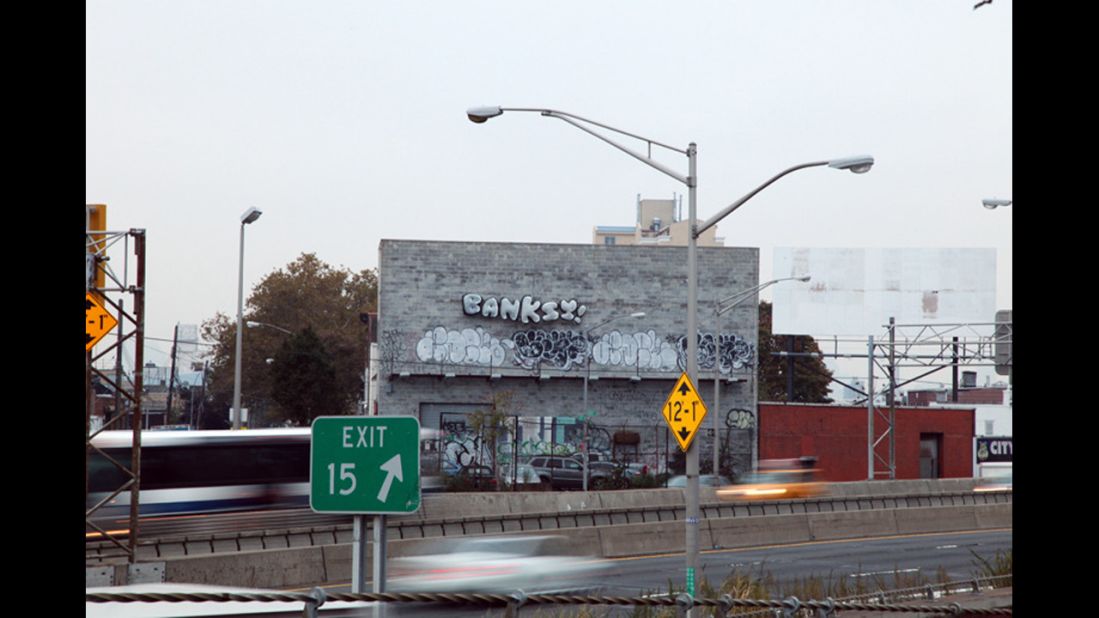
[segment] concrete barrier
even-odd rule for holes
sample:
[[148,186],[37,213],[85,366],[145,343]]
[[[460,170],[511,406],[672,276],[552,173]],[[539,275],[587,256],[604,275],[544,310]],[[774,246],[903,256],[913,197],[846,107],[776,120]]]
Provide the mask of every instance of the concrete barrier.
[[[611,558],[635,556],[683,551],[685,543],[685,523],[681,521],[675,522],[645,523],[600,527],[601,557]],[[699,546],[703,548],[712,547],[712,541],[705,520],[699,526]]]
[[1006,503],[1003,504],[978,505],[974,507],[977,524],[980,529],[986,529],[1009,528],[1013,527],[1012,521],[1013,517],[1012,504]]
[[209,556],[191,557],[165,561],[164,581],[188,583],[277,589],[312,586],[318,582],[330,581],[325,568],[324,546],[315,547],[213,555]]
[[652,489],[643,489],[600,492],[599,498],[602,508],[612,509],[617,508],[632,508],[662,506],[685,506],[685,492],[681,489],[654,488]]
[[897,524],[897,533],[902,534],[978,529],[975,506],[961,506],[957,507],[925,507],[902,509],[898,509],[894,511]]
[[856,538],[867,536],[884,536],[898,534],[898,529],[894,510],[872,510],[874,511],[831,512],[813,513],[808,516],[810,534],[808,539],[815,540],[826,540]]
[[755,518],[730,518],[707,520],[711,545],[700,545],[701,549],[722,548],[732,548],[805,542],[811,540],[810,515],[796,514]]

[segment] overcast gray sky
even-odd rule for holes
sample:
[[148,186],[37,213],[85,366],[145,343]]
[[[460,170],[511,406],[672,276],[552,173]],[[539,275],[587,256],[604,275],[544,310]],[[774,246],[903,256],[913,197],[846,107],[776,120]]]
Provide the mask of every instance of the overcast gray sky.
[[[681,147],[698,143],[699,216],[705,220],[771,176],[795,163],[867,153],[878,160],[870,174],[856,175],[820,168],[797,172],[769,188],[717,226],[727,245],[760,247],[761,279],[770,279],[774,247],[964,247],[997,249],[997,307],[1011,308],[1011,215],[1015,207],[985,210],[981,198],[1012,196],[1012,1],[997,0],[974,11],[975,0],[695,1],[420,2],[108,1],[86,3],[86,202],[108,204],[109,229],[147,229],[147,335],[171,339],[173,327],[236,312],[240,214],[253,205],[265,214],[245,231],[245,288],[307,251],[336,266],[374,268],[380,238],[571,243],[590,243],[593,225],[632,225],[637,197],[683,195],[686,187],[558,120],[513,113],[476,126],[463,113],[473,105],[556,108]],[[146,359],[166,365],[170,343],[151,342]],[[670,153],[660,161],[686,175],[686,158]]]

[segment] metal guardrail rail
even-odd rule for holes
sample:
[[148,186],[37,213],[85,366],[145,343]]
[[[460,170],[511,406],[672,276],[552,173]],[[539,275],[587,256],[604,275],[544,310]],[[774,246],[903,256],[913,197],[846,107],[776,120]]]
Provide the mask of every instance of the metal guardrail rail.
[[[1005,606],[989,608],[965,607],[956,602],[943,604],[906,604],[897,602],[908,590],[874,593],[882,599],[876,602],[859,596],[842,599],[802,600],[792,597],[779,600],[741,599],[727,594],[717,598],[694,597],[681,593],[675,597],[636,597],[524,594],[521,590],[509,595],[495,594],[386,593],[331,593],[315,587],[310,593],[86,593],[86,603],[183,603],[190,602],[213,603],[241,602],[254,603],[303,603],[303,616],[315,618],[320,607],[329,602],[434,603],[468,606],[506,608],[506,616],[516,616],[523,606],[560,605],[658,607],[674,608],[679,616],[694,607],[714,607],[723,615],[738,609],[759,609],[753,615],[797,616],[801,612],[814,612],[816,616],[832,617],[841,611],[864,611],[890,613],[913,613],[964,616],[1011,616],[1013,611],[1009,600]],[[972,586],[981,589],[980,582],[1005,581],[1010,585],[1011,575],[972,580]],[[937,585],[945,591],[960,582],[949,582]],[[921,589],[926,594],[930,586]]]
[[[685,505],[664,505],[507,514],[435,519],[388,519],[387,536],[392,540],[540,531],[625,524],[682,521],[685,517]],[[1007,492],[943,492],[931,494],[847,496],[828,496],[804,499],[758,502],[708,503],[701,506],[704,519],[737,518],[795,514],[1011,503],[1013,493]],[[137,547],[138,559],[153,559],[232,552],[251,551],[349,543],[353,541],[353,525],[349,522],[344,524],[230,533],[185,535],[140,540]],[[115,562],[126,555],[109,542],[86,542],[86,562],[88,566]]]

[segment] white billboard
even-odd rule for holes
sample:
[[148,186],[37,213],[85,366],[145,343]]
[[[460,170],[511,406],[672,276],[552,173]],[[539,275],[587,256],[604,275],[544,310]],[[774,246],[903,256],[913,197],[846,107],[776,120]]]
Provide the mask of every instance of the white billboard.
[[880,336],[892,316],[898,324],[925,324],[992,323],[996,312],[996,249],[962,248],[780,248],[774,251],[773,269],[774,279],[810,275],[809,283],[782,283],[773,288],[773,334]]

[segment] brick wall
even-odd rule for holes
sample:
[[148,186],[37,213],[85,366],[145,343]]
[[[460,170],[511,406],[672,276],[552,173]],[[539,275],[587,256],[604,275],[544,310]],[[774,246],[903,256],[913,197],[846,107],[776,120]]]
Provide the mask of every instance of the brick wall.
[[[597,412],[595,423],[612,429],[616,425],[663,424],[660,409],[681,369],[683,358],[676,351],[686,333],[686,247],[663,247],[382,240],[379,250],[378,354],[371,361],[379,364],[377,395],[379,413],[417,415],[425,425],[441,411],[463,412],[492,401],[494,392],[514,392],[516,413],[526,416],[577,416],[582,410],[583,376],[588,372],[583,332],[610,318],[645,311],[645,318],[621,318],[596,330],[588,391],[589,407]],[[718,325],[714,312],[716,301],[759,284],[757,248],[699,248],[700,333],[714,333]],[[487,298],[517,300],[529,295],[532,301],[558,303],[547,315],[558,314],[557,319],[535,323],[465,314],[463,295],[480,294],[482,310]],[[720,333],[738,335],[752,367],[728,368],[725,377],[746,379],[757,360],[758,311],[750,300],[720,317]],[[755,381],[722,384],[720,410],[713,410],[713,369],[702,368],[701,396],[722,425],[729,409],[754,410]],[[577,303],[571,320],[564,319],[572,301]]]

